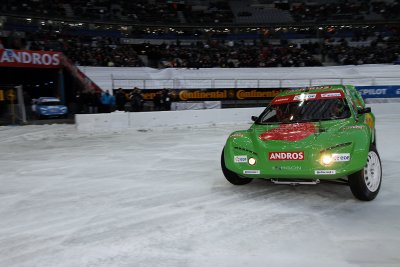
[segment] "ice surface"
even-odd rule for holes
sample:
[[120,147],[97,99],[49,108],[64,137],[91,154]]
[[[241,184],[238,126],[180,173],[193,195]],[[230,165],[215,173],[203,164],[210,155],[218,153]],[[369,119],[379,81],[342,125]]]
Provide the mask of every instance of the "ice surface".
[[400,116],[379,116],[377,124],[378,146],[383,163],[384,181],[378,198],[368,203],[355,200],[347,186],[327,184],[294,187],[273,185],[264,181],[257,181],[245,186],[233,186],[224,179],[220,169],[220,154],[228,134],[235,129],[247,128],[249,124],[217,126],[198,128],[193,127],[95,134],[77,132],[74,125],[54,125],[11,127],[0,127],[0,267],[31,267],[130,266],[137,267],[160,266],[164,267],[245,266],[316,266],[320,267],[357,266],[400,266],[400,209],[399,150]]

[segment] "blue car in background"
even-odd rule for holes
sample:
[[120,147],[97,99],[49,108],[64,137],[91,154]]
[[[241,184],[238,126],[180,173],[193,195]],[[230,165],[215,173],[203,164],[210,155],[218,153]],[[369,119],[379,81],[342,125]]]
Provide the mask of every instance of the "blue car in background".
[[32,109],[35,115],[39,118],[60,117],[66,118],[68,115],[68,108],[64,105],[61,104],[60,99],[53,97],[41,97],[33,101]]

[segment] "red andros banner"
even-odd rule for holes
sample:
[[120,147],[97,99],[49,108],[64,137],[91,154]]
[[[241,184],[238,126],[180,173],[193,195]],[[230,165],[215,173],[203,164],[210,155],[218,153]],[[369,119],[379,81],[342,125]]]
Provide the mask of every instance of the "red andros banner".
[[18,67],[49,68],[57,68],[61,67],[61,60],[60,58],[61,52],[43,51],[17,50],[10,49],[0,49],[0,67]]

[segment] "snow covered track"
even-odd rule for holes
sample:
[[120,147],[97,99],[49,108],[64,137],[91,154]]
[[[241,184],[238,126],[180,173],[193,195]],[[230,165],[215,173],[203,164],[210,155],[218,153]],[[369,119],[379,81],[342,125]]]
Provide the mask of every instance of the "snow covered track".
[[0,127],[0,266],[11,267],[141,266],[201,267],[208,266],[333,266],[400,266],[398,248],[400,244],[400,181],[398,175],[400,167],[398,135],[400,127],[399,105],[380,112],[377,119],[378,148],[382,158],[384,178],[380,194],[374,201],[366,203],[357,201],[346,186],[326,184],[293,187],[258,181],[239,187],[229,184],[221,173],[219,159],[226,137],[234,129],[247,128],[249,124],[202,127],[181,127],[177,129],[160,128],[143,132],[129,129],[121,133],[79,133],[73,125],[53,125],[14,127]]

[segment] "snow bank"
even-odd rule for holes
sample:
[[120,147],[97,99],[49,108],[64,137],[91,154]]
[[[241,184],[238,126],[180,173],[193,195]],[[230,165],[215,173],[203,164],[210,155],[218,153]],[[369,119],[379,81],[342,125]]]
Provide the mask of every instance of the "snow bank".
[[[76,114],[76,126],[79,131],[88,132],[121,131],[127,129],[147,129],[165,127],[197,126],[202,125],[227,124],[251,122],[251,116],[258,115],[262,112],[263,108],[237,108],[233,109],[221,109],[199,110],[166,111],[158,112],[117,112],[102,114]],[[400,115],[400,103],[384,103],[380,104],[369,104],[372,108],[374,114],[378,117],[389,115]]]

